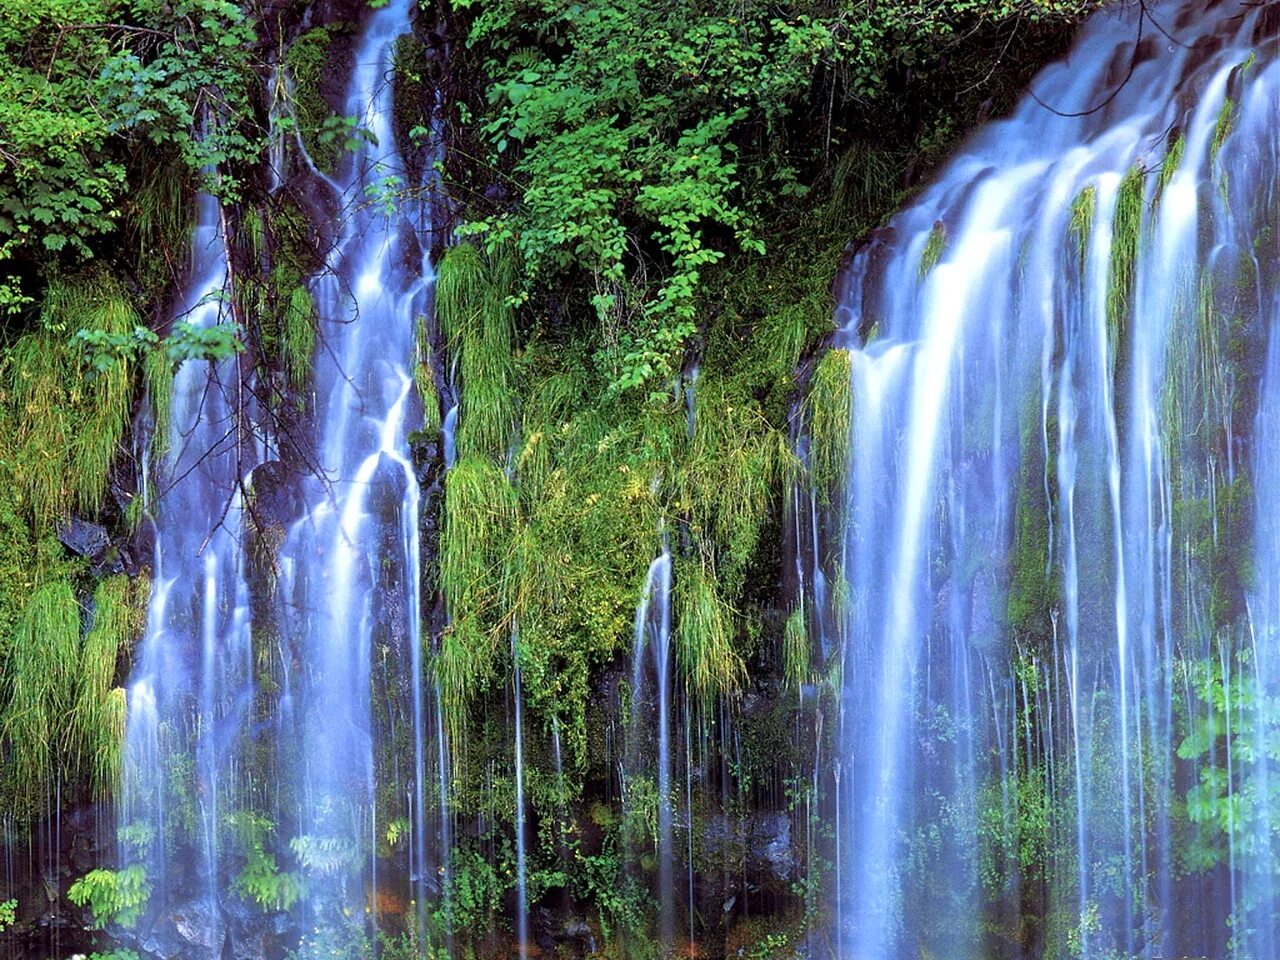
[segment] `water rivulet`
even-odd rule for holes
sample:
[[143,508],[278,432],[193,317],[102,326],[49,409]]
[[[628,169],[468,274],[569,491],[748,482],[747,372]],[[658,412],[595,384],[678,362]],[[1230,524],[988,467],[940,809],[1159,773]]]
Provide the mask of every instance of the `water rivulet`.
[[1280,85],[1274,10],[1265,5],[1193,2],[1121,7],[1095,16],[1068,60],[1045,71],[1013,115],[981,132],[918,199],[859,248],[841,287],[837,355],[849,371],[851,426],[838,497],[824,510],[805,573],[812,631],[839,652],[839,744],[832,768],[836,938],[841,956],[862,960],[938,957],[1274,957],[1280,947],[1277,842],[1280,777],[1280,492],[1277,488],[1280,378],[1277,113]]

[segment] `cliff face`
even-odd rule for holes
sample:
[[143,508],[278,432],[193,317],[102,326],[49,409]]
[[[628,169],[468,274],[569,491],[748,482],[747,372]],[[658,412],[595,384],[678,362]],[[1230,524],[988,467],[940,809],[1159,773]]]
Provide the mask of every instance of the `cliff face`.
[[[373,13],[361,3],[160,9],[151,23],[116,23],[99,10],[51,12],[53,29],[107,38],[74,58],[3,35],[11,61],[80,83],[111,123],[83,155],[120,172],[102,197],[112,214],[73,257],[49,242],[9,249],[19,303],[8,323],[0,427],[12,442],[0,515],[0,735],[14,922],[0,935],[12,956],[59,957],[110,943],[153,957],[366,956],[419,956],[427,941],[460,954],[779,956],[829,941],[836,832],[831,805],[840,679],[820,622],[849,597],[830,568],[823,604],[805,606],[815,571],[802,559],[845,480],[850,381],[832,296],[845,251],[899,205],[968,128],[1005,107],[1032,70],[1059,53],[1081,8],[1034,10],[1034,17],[946,3],[927,13],[808,5],[623,5],[609,9],[442,6],[416,13],[389,49],[385,116],[356,109],[350,95]],[[303,820],[314,782],[287,772],[291,758],[328,755],[313,720],[281,720],[321,670],[296,609],[330,598],[339,544],[297,553],[299,523],[348,478],[326,459],[326,437],[350,363],[333,316],[355,303],[351,324],[374,322],[350,250],[380,229],[388,236],[384,289],[424,285],[401,312],[415,385],[400,439],[413,476],[361,509],[384,524],[354,546],[374,600],[341,634],[369,629],[367,711],[346,724],[368,739],[368,796],[351,804],[355,854],[336,866],[315,845],[339,837]],[[182,384],[198,367],[226,400],[226,487],[186,538],[193,570],[225,545],[244,587],[205,608],[246,612],[242,668],[203,713],[198,647],[200,599],[179,613],[168,651],[190,641],[192,681],[156,738],[192,739],[153,766],[162,819],[149,829],[118,780],[125,723],[161,619],[152,583],[182,484],[210,467],[182,413]],[[202,768],[200,731],[238,710],[232,761]],[[222,263],[217,295],[183,305],[199,271],[203,235]],[[368,916],[369,923],[312,929],[309,910],[319,904]],[[416,485],[415,556],[403,558],[404,490]],[[7,159],[5,189],[29,202],[31,182]],[[318,585],[289,594],[310,563]],[[213,322],[194,322],[200,305],[217,304]],[[387,326],[380,359],[397,362]]]

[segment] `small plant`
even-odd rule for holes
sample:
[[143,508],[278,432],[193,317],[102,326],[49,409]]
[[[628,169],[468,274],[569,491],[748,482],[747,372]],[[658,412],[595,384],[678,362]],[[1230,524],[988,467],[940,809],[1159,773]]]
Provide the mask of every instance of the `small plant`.
[[152,891],[144,865],[135,864],[118,871],[100,868],[93,870],[73,883],[68,892],[68,898],[78,906],[89,906],[93,915],[94,927],[101,928],[113,922],[127,928],[132,927],[142,915]]
[[0,932],[2,932],[10,926],[16,921],[17,900],[12,898],[4,901],[0,901]]

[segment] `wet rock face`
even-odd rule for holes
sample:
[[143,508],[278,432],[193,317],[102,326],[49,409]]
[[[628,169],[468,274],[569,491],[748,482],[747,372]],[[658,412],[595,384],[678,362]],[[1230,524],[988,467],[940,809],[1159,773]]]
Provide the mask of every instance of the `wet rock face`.
[[92,559],[100,558],[110,546],[110,538],[106,528],[96,523],[74,517],[57,527],[57,534],[59,541],[75,554]]
[[140,947],[147,954],[161,960],[221,960],[227,937],[227,924],[216,902],[203,899],[185,901],[169,909],[155,924],[148,935],[140,941]]

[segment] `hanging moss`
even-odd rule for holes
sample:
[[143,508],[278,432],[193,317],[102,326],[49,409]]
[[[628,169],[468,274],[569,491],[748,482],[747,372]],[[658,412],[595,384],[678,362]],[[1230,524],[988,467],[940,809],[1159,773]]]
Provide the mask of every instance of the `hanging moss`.
[[679,661],[690,690],[705,701],[735,692],[745,678],[745,665],[733,645],[733,612],[718,591],[714,578],[701,559],[677,562],[675,573],[675,627]]
[[444,521],[440,567],[441,588],[453,623],[442,640],[435,672],[452,726],[457,730],[471,695],[489,681],[493,659],[507,625],[503,603],[505,560],[514,521],[514,494],[501,468],[485,458],[472,456],[460,460],[450,472],[445,486]]
[[1181,164],[1185,149],[1185,138],[1180,135],[1175,135],[1170,142],[1164,159],[1161,165],[1157,187],[1157,196],[1161,196]]
[[289,292],[285,301],[281,334],[281,354],[285,368],[295,389],[301,390],[310,372],[317,336],[318,317],[316,305],[309,289],[304,284],[297,284]]
[[1209,148],[1209,158],[1211,162],[1215,160],[1223,145],[1233,129],[1238,113],[1236,103],[1229,97],[1224,97],[1215,125]]
[[80,724],[67,725],[66,719],[75,705],[79,675],[80,629],[79,607],[70,584],[60,581],[41,587],[32,595],[18,622],[8,654],[5,676],[8,699],[1,717],[3,738],[13,753],[6,772],[28,801],[39,801],[48,782],[68,772],[67,758],[86,748],[91,751],[97,744],[80,742]]
[[945,249],[946,239],[946,231],[945,226],[940,220],[934,223],[922,252],[918,272],[921,278],[927,276],[937,265],[940,260]]
[[1096,188],[1091,185],[1080,192],[1073,202],[1068,226],[1069,234],[1081,264],[1085,261],[1091,237],[1096,210]]
[[824,354],[814,369],[806,402],[806,410],[810,431],[810,480],[815,490],[826,500],[844,482],[848,471],[853,404],[851,353],[842,349],[831,349]]
[[514,439],[517,416],[513,351],[513,312],[509,300],[514,267],[509,253],[500,252],[485,259],[472,246],[463,244],[449,250],[437,270],[437,317],[449,348],[458,359],[461,378],[461,400],[457,444],[460,455],[479,454],[504,462]]
[[787,684],[796,689],[810,681],[811,666],[809,640],[803,604],[799,604],[792,612],[785,623],[783,638],[783,673]]
[[133,606],[134,589],[128,577],[116,576],[103,581],[95,592],[91,626],[83,641],[79,666],[79,683],[71,718],[71,725],[77,745],[79,769],[85,773],[98,796],[105,797],[113,791],[120,768],[120,751],[124,734],[124,691],[114,687],[117,660],[140,629],[139,607]]
[[192,231],[194,206],[191,202],[193,187],[190,167],[175,156],[161,152],[152,154],[131,196],[132,216],[129,220],[136,244],[138,276],[143,286],[156,297],[168,286],[173,283],[185,265]]
[[1144,212],[1145,170],[1135,165],[1124,178],[1118,190],[1112,226],[1112,245],[1106,309],[1111,362],[1114,366],[1123,352],[1123,344],[1133,307],[1133,297]]

